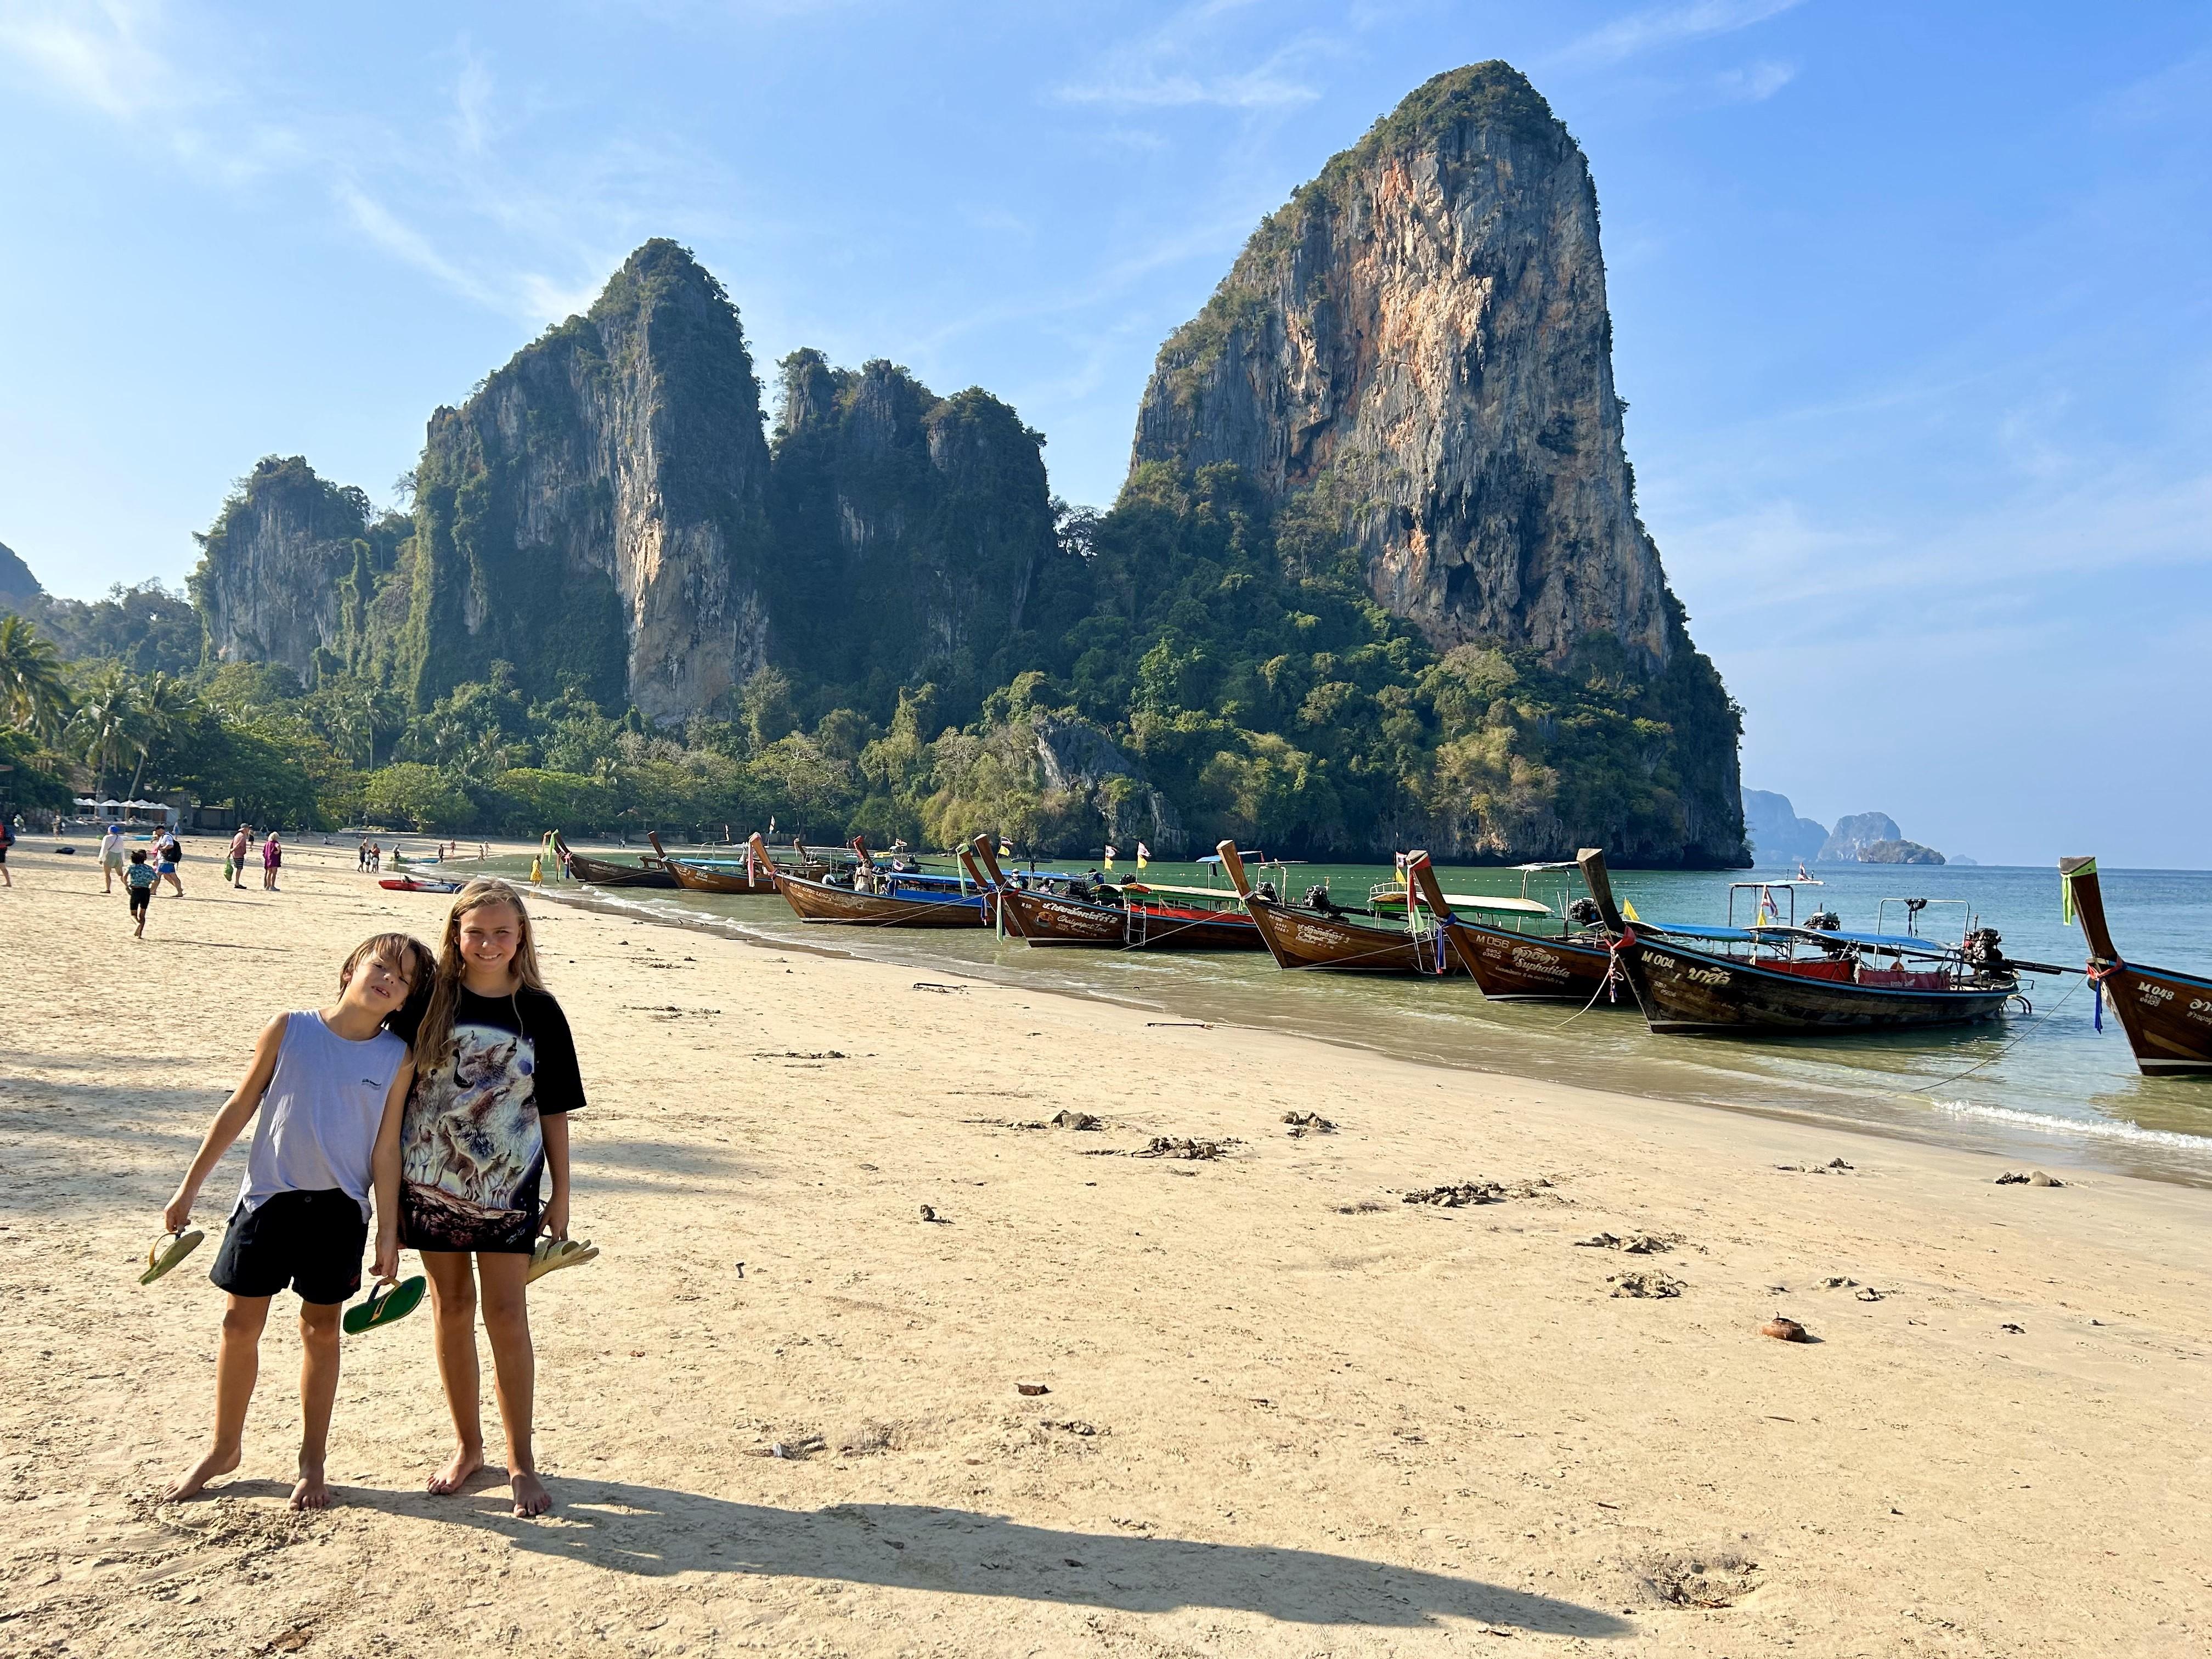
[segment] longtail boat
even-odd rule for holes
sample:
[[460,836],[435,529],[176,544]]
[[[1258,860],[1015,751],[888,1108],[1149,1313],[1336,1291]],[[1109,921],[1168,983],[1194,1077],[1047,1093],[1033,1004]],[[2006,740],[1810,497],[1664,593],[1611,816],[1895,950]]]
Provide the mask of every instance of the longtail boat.
[[[1350,920],[1351,912],[1323,904],[1292,905],[1253,889],[1234,841],[1223,841],[1216,849],[1251,919],[1279,966],[1284,969],[1439,976],[1453,972],[1453,960],[1441,932],[1419,933],[1416,927],[1394,927]],[[1409,907],[1409,923],[1418,919]]]
[[653,862],[631,864],[598,859],[575,853],[568,847],[563,837],[556,830],[554,836],[556,850],[566,864],[574,879],[598,885],[672,890],[679,884],[665,866]]
[[2094,858],[2069,856],[2058,860],[2067,910],[2081,925],[2090,950],[2088,977],[2098,999],[2098,1023],[2101,1029],[2102,1001],[2108,997],[2128,1038],[2140,1071],[2147,1076],[2212,1076],[2212,979],[2124,961],[2109,933]]
[[[1571,1000],[1589,1004],[1610,985],[1620,985],[1608,937],[1601,930],[1583,927],[1555,938],[1533,934],[1468,919],[1458,909],[1477,905],[1528,915],[1525,905],[1549,918],[1550,908],[1527,898],[1527,872],[1575,866],[1551,865],[1525,866],[1522,902],[1445,894],[1427,857],[1408,858],[1407,879],[1432,914],[1458,964],[1474,977],[1486,999],[1499,1000]],[[1575,926],[1571,916],[1561,918],[1563,929]]]
[[760,836],[757,833],[749,842],[775,887],[804,922],[888,927],[974,927],[991,925],[990,894],[943,890],[944,878],[878,871],[860,840],[854,842],[861,860],[850,887],[824,880],[787,873],[770,863]]
[[[1996,1017],[2019,992],[2018,970],[2064,971],[2006,959],[1994,929],[1968,929],[1957,945],[1911,933],[1852,933],[1832,927],[1800,927],[1791,920],[1723,927],[1688,927],[1674,923],[1642,935],[1615,903],[1602,851],[1583,848],[1577,860],[1612,938],[1614,953],[1654,1033],[1763,1035],[1917,1029],[1966,1024]],[[1761,889],[1758,916],[1771,914],[1771,893],[1792,883],[1733,884],[1731,889]],[[1908,925],[1927,902],[1906,900]]]
[[1243,913],[1208,908],[1198,901],[1211,897],[1218,903],[1231,895],[1207,895],[1204,890],[1131,882],[1119,887],[1119,899],[1075,896],[1063,882],[1060,891],[1009,880],[999,866],[990,836],[980,836],[959,854],[972,878],[994,893],[1004,929],[1033,945],[1217,951],[1266,948],[1255,924]]
[[744,859],[733,860],[708,860],[669,855],[661,844],[657,832],[649,832],[649,839],[676,884],[684,890],[727,895],[767,895],[775,892],[775,886],[754,857],[749,843]]

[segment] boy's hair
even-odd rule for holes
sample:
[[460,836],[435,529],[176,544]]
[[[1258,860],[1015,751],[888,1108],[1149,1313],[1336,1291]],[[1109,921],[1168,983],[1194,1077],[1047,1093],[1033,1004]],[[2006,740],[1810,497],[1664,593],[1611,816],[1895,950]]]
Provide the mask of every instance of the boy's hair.
[[458,936],[463,918],[475,909],[498,905],[512,907],[519,921],[519,940],[513,963],[520,987],[544,990],[528,914],[520,893],[511,884],[495,878],[472,879],[454,898],[444,928],[431,992],[414,1041],[416,1064],[424,1070],[441,1061],[451,1050],[453,1027],[464,970]]
[[427,1003],[436,968],[435,959],[428,947],[416,938],[404,933],[387,932],[371,936],[355,949],[342,963],[338,975],[338,988],[342,996],[358,967],[365,961],[379,958],[405,974],[410,989],[400,1007],[385,1018],[384,1025],[410,1037]]
[[132,863],[142,864],[146,861],[147,854],[145,849],[133,848],[130,854],[130,859]]

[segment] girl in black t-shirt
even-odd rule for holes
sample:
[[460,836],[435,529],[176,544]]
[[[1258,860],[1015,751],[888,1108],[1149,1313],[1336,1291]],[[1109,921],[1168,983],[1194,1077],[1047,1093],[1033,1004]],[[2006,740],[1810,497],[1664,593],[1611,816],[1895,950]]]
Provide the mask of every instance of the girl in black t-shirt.
[[538,1233],[567,1237],[569,1196],[568,1114],[585,1104],[574,1044],[562,1012],[542,982],[527,914],[520,894],[506,882],[479,878],[461,890],[450,910],[429,996],[413,1039],[416,1079],[394,1132],[398,1139],[398,1207],[403,1245],[419,1251],[433,1291],[437,1358],[458,1439],[454,1456],[427,1482],[431,1493],[457,1492],[484,1462],[474,1323],[478,1302],[492,1349],[515,1514],[538,1515],[551,1501],[535,1472],[532,1436],[535,1366],[524,1291]]

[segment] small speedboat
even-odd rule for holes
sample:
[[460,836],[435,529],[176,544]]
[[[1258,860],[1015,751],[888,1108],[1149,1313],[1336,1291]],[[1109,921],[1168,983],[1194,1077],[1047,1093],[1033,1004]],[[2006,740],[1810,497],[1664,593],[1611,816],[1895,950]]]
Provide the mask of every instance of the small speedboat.
[[462,883],[443,879],[428,879],[410,876],[398,876],[380,878],[379,886],[390,890],[453,894],[460,890]]

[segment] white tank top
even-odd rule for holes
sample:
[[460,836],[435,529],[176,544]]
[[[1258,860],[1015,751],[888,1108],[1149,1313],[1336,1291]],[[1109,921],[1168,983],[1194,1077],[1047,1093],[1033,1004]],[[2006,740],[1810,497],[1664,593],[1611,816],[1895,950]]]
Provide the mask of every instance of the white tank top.
[[370,1212],[374,1148],[387,1093],[409,1046],[389,1030],[357,1042],[335,1035],[314,1010],[289,1014],[273,1075],[261,1102],[239,1202],[249,1212],[270,1196],[282,1192],[343,1190],[360,1203],[365,1218]]

